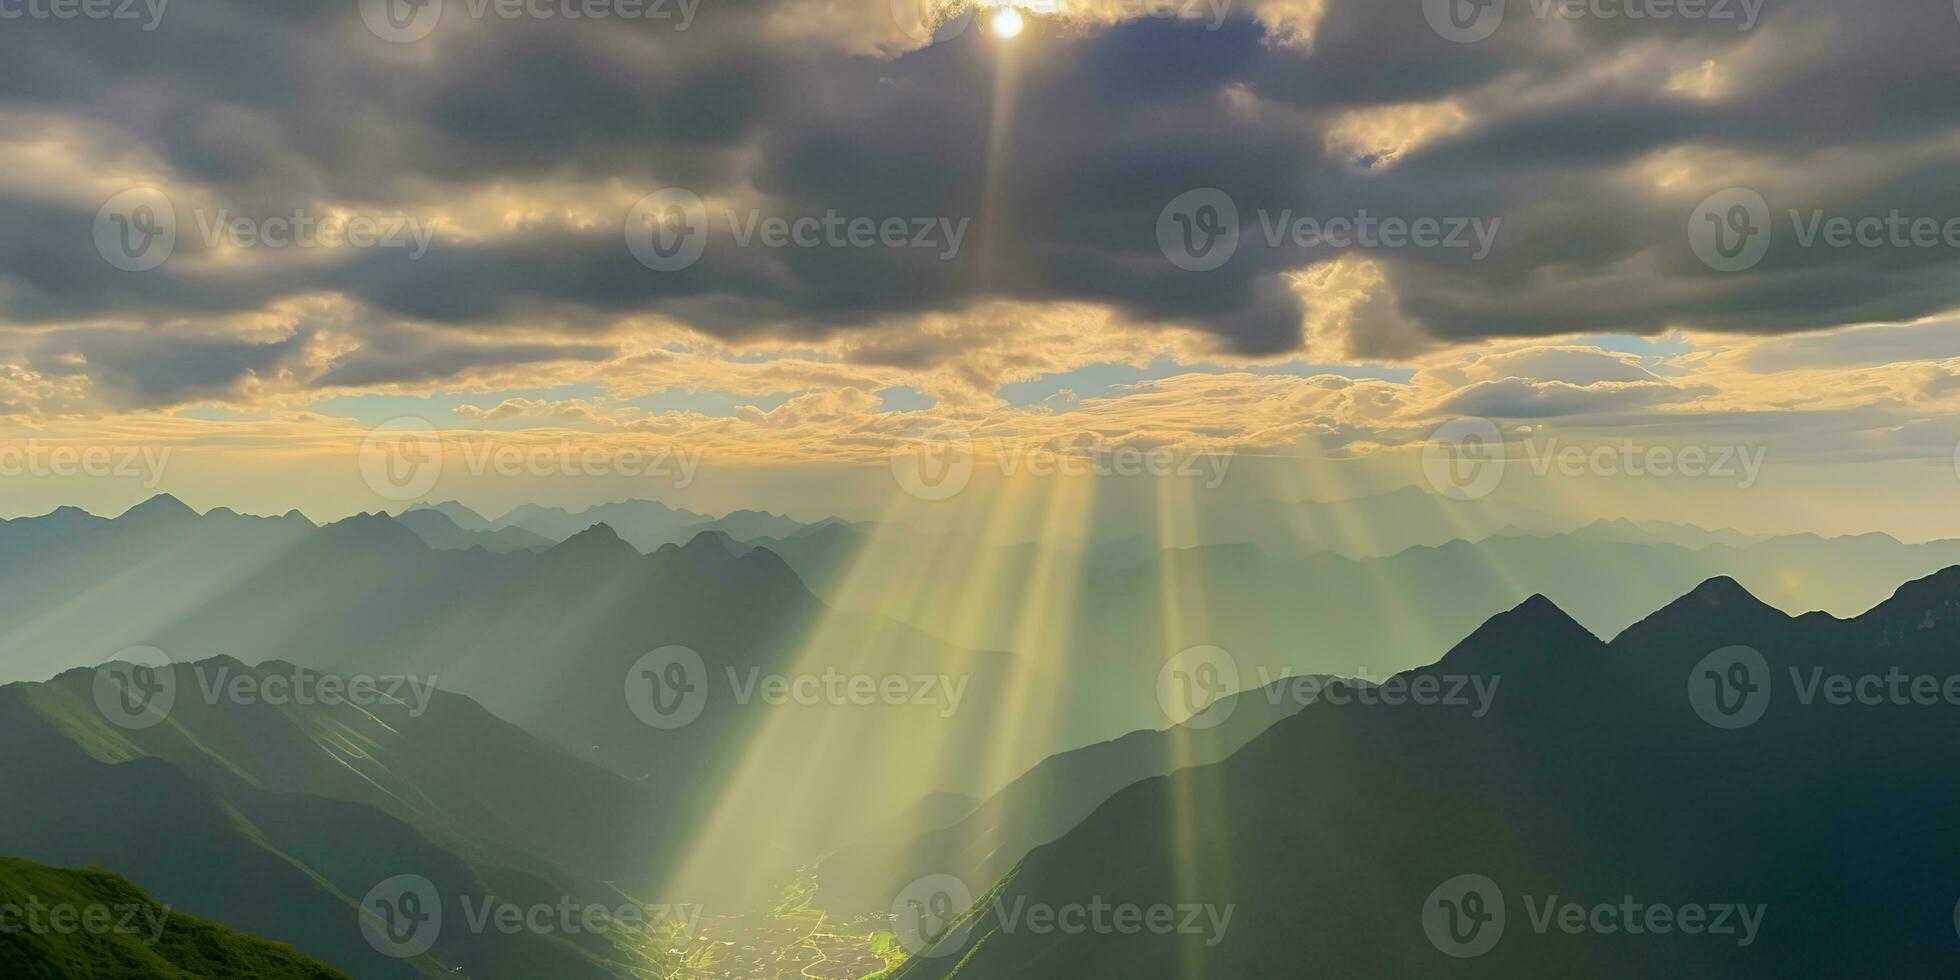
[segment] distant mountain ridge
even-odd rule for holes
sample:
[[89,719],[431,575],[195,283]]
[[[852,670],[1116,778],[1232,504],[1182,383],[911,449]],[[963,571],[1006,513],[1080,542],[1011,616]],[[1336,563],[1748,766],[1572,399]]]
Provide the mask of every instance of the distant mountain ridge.
[[[993,748],[981,737],[1016,671],[1037,669],[1004,654],[955,648],[897,622],[832,609],[810,594],[793,570],[766,549],[741,547],[713,530],[642,554],[605,524],[594,525],[543,551],[443,550],[385,514],[366,514],[318,527],[302,519],[198,514],[162,497],[115,519],[56,517],[0,524],[0,663],[29,678],[107,659],[127,647],[154,646],[181,660],[230,655],[245,664],[278,662],[344,674],[405,674],[430,678],[579,757],[637,782],[660,803],[676,848],[705,826],[730,826],[730,846],[751,846],[732,830],[744,820],[774,823],[788,818],[767,806],[737,806],[737,817],[715,815],[731,772],[819,778],[828,792],[870,800],[889,790],[889,781],[840,750],[809,761],[788,751],[793,746],[883,739],[924,752],[944,741],[951,760]],[[926,677],[941,703],[878,703],[827,714],[823,706],[771,701],[778,681],[829,674],[907,683]],[[698,713],[677,727],[656,726],[634,708],[631,690],[650,684],[636,663],[671,646],[697,657],[689,686],[703,697]],[[854,833],[855,811],[841,806],[758,835],[774,839],[790,868]],[[985,767],[976,764],[946,770],[947,791],[977,792]],[[941,675],[957,680],[958,711],[944,710],[954,683],[937,683]]]
[[[492,550],[545,547],[569,538],[597,524],[605,524],[639,551],[651,551],[666,544],[680,544],[705,531],[721,531],[739,540],[793,536],[813,526],[784,516],[755,510],[738,510],[716,517],[648,500],[631,500],[591,506],[578,511],[532,504],[521,505],[493,521],[454,500],[409,508],[397,517],[416,529],[430,527],[431,543],[439,547],[467,547],[476,542]],[[451,532],[422,515],[441,514],[462,533]]]

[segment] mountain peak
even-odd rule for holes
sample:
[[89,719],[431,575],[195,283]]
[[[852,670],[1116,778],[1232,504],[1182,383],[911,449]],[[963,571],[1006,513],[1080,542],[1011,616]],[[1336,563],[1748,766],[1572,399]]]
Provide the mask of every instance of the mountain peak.
[[492,523],[479,513],[456,500],[451,499],[437,504],[420,506],[411,509],[408,513],[431,512],[442,515],[459,529],[477,531],[490,529]]
[[724,531],[708,530],[695,534],[681,549],[684,554],[740,557],[741,549],[731,536]]
[[1759,599],[1730,576],[1717,576],[1701,583],[1696,588],[1624,630],[1613,642],[1616,648],[1638,651],[1705,647],[1710,650],[1729,643],[1766,643],[1764,631],[1789,623],[1790,616]]
[[159,493],[144,501],[130,508],[119,519],[135,518],[142,519],[197,517],[197,512],[169,493]]
[[1453,647],[1436,665],[1452,669],[1496,672],[1551,663],[1567,662],[1602,651],[1605,644],[1543,594],[1534,594],[1511,609],[1491,618]]
[[1724,575],[1707,579],[1685,595],[1683,599],[1696,601],[1709,606],[1719,606],[1736,603],[1761,604],[1757,598],[1732,577]]
[[609,524],[600,521],[589,526],[548,549],[545,554],[558,557],[575,557],[581,560],[593,560],[603,558],[618,558],[637,557],[639,553],[629,543],[625,542]]

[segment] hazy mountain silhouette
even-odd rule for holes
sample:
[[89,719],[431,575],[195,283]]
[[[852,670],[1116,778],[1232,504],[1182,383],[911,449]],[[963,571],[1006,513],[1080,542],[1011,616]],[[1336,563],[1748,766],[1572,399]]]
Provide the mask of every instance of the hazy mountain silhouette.
[[[992,882],[1008,871],[1030,851],[1061,836],[1118,791],[1140,780],[1223,759],[1280,719],[1300,710],[1311,699],[1300,697],[1294,679],[1223,698],[1191,723],[1160,730],[1143,730],[1047,758],[988,799],[935,822],[914,817],[909,824],[886,828],[826,858],[818,868],[816,904],[832,913],[881,912],[888,910],[893,896],[905,883],[932,874],[953,873],[967,880]],[[1326,677],[1307,677],[1311,690],[1332,680]]]
[[413,531],[432,547],[451,550],[462,550],[479,546],[493,553],[522,550],[538,550],[550,547],[554,541],[520,527],[463,529],[453,517],[441,510],[432,508],[411,510],[397,516],[395,520]]
[[[969,918],[970,930],[945,955],[910,959],[896,977],[1415,976],[1942,975],[1953,963],[1960,855],[1949,845],[1960,797],[1931,748],[1949,743],[1960,725],[1954,705],[1806,704],[1798,689],[1810,672],[1883,675],[1892,668],[1947,677],[1960,636],[1960,568],[1903,586],[1892,598],[1854,619],[1784,616],[1727,579],[1707,582],[1604,645],[1541,596],[1489,621],[1435,664],[1408,676],[1492,675],[1503,682],[1485,718],[1435,705],[1368,705],[1327,697],[1273,726],[1230,759],[1129,786],[1057,842],[1034,851]],[[1221,940],[1186,934],[1032,931],[1015,908],[1202,903],[1234,911]],[[1760,650],[1771,695],[1759,722],[1728,731],[1706,723],[1688,698],[1705,656],[1734,643]],[[1759,931],[1746,945],[1736,918],[1733,934],[1603,934],[1590,928],[1593,905],[1761,905]],[[1439,887],[1465,874],[1487,875],[1507,916],[1493,948],[1467,959],[1444,954],[1475,929],[1430,941],[1424,909],[1476,911]],[[1549,916],[1542,932],[1532,924],[1553,898],[1584,905],[1576,932]]]
[[[1735,547],[1701,534],[1698,547],[1613,540],[1594,531],[1544,537],[1515,534],[1412,548],[1386,558],[1355,560],[1328,553],[1283,560],[1247,543],[1165,551],[1137,560],[1107,550],[1082,554],[1063,590],[1072,597],[1065,633],[1050,649],[1016,650],[1029,658],[1064,657],[1077,666],[1069,702],[1092,733],[1136,728],[1148,719],[1120,711],[1150,706],[1156,669],[1169,654],[1194,645],[1217,645],[1233,653],[1248,688],[1284,670],[1379,677],[1420,664],[1475,628],[1494,609],[1511,607],[1534,593],[1547,595],[1597,635],[1614,636],[1654,609],[1712,576],[1733,576],[1790,610],[1825,608],[1845,614],[1881,601],[1897,583],[1960,562],[1960,540],[1907,545],[1880,534],[1827,539],[1799,534]],[[766,542],[828,601],[844,608],[888,608],[925,631],[971,647],[1012,648],[1020,627],[1014,611],[1033,603],[1039,553],[1028,545],[986,548],[959,538],[936,540],[911,531],[830,526],[799,537]],[[913,573],[895,556],[944,553],[950,557],[928,577]]]
[[[404,522],[420,531],[428,518],[421,516],[433,512],[442,514],[463,531],[493,535],[504,551],[522,541],[525,547],[561,542],[597,524],[606,524],[638,551],[651,551],[663,545],[683,543],[703,531],[722,531],[739,540],[770,537],[789,537],[810,526],[782,515],[752,510],[740,510],[716,517],[648,500],[635,500],[596,505],[578,511],[526,503],[493,521],[455,501],[413,507],[403,513]],[[454,537],[438,527],[435,532],[444,542],[469,540]],[[431,540],[440,547],[469,546],[465,544],[452,545]]]
[[10,978],[98,977],[149,977],[182,980],[211,977],[250,977],[268,980],[347,980],[344,974],[302,956],[287,945],[240,933],[220,924],[168,909],[124,878],[97,868],[74,870],[50,867],[14,858],[0,857],[0,905],[22,908],[31,902],[77,910],[104,909],[103,928],[89,932],[78,931],[75,920],[56,924],[47,910],[39,913],[34,925],[14,920],[0,934],[0,960]]
[[[395,519],[371,513],[317,528],[302,518],[203,517],[159,502],[110,521],[64,514],[0,525],[0,578],[18,587],[0,593],[1,661],[29,677],[107,658],[126,647],[152,645],[183,661],[229,655],[247,663],[278,661],[347,673],[406,673],[428,677],[583,758],[636,781],[660,803],[674,847],[686,845],[736,771],[814,780],[810,795],[887,802],[891,782],[841,747],[878,742],[931,748],[951,792],[980,792],[981,764],[1014,658],[954,648],[901,623],[833,610],[811,595],[791,569],[766,549],[741,550],[727,535],[711,531],[643,555],[605,525],[595,525],[540,553],[437,550]],[[828,674],[877,678],[957,677],[964,695],[955,712],[936,705],[769,704],[755,693],[763,677],[821,678]],[[635,712],[625,693],[642,656],[675,644],[695,652],[707,698],[697,718],[677,729],[657,728]],[[793,828],[764,834],[789,866],[813,859],[863,830],[855,809],[819,806]],[[823,743],[840,747],[813,759],[794,755],[791,747]],[[1041,745],[1004,764],[1023,769],[1055,746]],[[741,819],[774,820],[777,810],[740,806]]]

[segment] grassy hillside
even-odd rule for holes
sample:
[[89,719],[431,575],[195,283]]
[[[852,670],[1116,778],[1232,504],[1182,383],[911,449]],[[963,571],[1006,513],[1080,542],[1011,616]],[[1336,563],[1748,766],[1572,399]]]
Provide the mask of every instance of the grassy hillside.
[[[55,980],[59,978],[255,978],[259,980],[346,980],[343,974],[297,954],[291,947],[232,930],[225,926],[167,909],[125,879],[100,869],[71,870],[44,866],[16,858],[0,857],[0,950],[7,977],[23,980]],[[79,924],[93,921],[95,927],[85,929]]]

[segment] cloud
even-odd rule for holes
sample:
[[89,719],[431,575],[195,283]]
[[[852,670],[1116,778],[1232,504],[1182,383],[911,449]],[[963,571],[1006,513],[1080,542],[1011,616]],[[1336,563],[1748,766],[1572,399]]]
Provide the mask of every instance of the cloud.
[[1466,387],[1441,403],[1442,411],[1459,415],[1506,419],[1535,419],[1629,411],[1688,401],[1716,392],[1711,386],[1679,386],[1661,383],[1602,383],[1582,386],[1560,381],[1537,382],[1516,378],[1499,381],[1479,382]]
[[[336,291],[393,318],[444,324],[535,324],[541,316],[590,330],[656,311],[719,337],[824,336],[901,316],[957,313],[987,301],[1093,303],[1136,325],[1188,324],[1243,355],[1298,350],[1319,314],[1287,278],[1357,253],[1257,240],[1257,214],[1503,219],[1493,252],[1480,262],[1454,249],[1373,249],[1381,304],[1407,323],[1391,332],[1350,331],[1373,356],[1409,356],[1443,342],[1679,327],[1768,332],[1915,318],[1960,304],[1948,257],[1934,250],[1833,253],[1780,235],[1760,267],[1728,276],[1699,265],[1686,245],[1688,213],[1705,194],[1737,182],[1759,187],[1781,211],[1960,213],[1947,180],[1959,148],[1934,136],[1960,115],[1949,99],[1899,97],[1960,81],[1935,12],[1889,3],[1850,12],[1820,0],[1776,4],[1750,32],[1724,20],[1540,20],[1523,9],[1486,43],[1452,44],[1427,26],[1419,5],[1333,0],[1229,9],[1224,17],[1115,17],[1120,5],[1081,4],[1069,29],[1039,18],[1009,50],[976,29],[928,46],[889,43],[889,3],[852,4],[850,18],[809,3],[709,4],[685,33],[666,23],[451,17],[426,43],[389,45],[363,30],[355,11],[216,2],[174,11],[152,35],[96,24],[44,24],[0,38],[7,108],[59,121],[92,171],[147,173],[184,198],[242,214],[295,207],[443,214],[500,201],[521,226],[461,215],[422,263],[376,252],[225,265],[190,243],[185,261],[136,279],[92,259],[85,234],[93,210],[46,187],[11,191],[17,233],[0,236],[1,303],[14,319],[238,314],[299,295]],[[727,211],[747,215],[971,221],[962,249],[740,247]],[[663,277],[633,262],[620,237],[625,204],[664,184],[690,186],[712,202],[708,253],[693,269]],[[1183,273],[1158,252],[1157,213],[1182,191],[1209,185],[1232,195],[1248,233],[1232,263],[1207,274]],[[619,207],[605,216],[535,203],[578,194]]]

